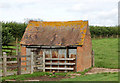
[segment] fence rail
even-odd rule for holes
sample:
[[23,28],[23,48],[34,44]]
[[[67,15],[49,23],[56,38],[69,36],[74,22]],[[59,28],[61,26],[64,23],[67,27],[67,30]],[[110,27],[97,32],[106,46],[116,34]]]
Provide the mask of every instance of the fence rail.
[[[22,74],[33,73],[33,69],[30,69],[29,73],[28,71],[26,72],[25,70],[23,73],[22,68],[26,68],[27,66],[32,67],[33,67],[33,62],[32,61],[34,60],[30,59],[31,60],[21,61],[22,56],[23,57],[25,57],[25,55],[23,55],[21,56],[19,52],[17,56],[7,56],[6,52],[3,52],[3,56],[0,56],[1,60],[2,58],[2,62],[0,62],[1,67],[2,66],[1,70],[2,68],[2,72],[0,72],[0,76],[5,76],[17,74],[18,75]],[[29,62],[27,61],[31,62],[31,64],[26,66],[20,64],[23,62]],[[15,58],[18,60],[14,61],[8,61],[6,60],[10,58]],[[6,71],[12,68],[17,69],[17,71],[12,70],[14,71]],[[7,65],[10,64],[11,64],[13,65],[12,66]],[[28,55],[32,57],[34,55]],[[13,64],[17,64],[15,65],[14,66]],[[26,55],[26,57],[27,57],[27,56]]]
[[[33,53],[35,52],[31,52],[31,55],[21,55],[18,51],[18,55],[16,56],[7,56],[6,52],[3,52],[3,56],[0,57],[1,59],[2,57],[2,62],[0,62],[0,65],[2,65],[2,73],[0,73],[0,76],[5,76],[17,74],[17,75],[24,74],[29,74],[27,73],[32,74],[34,71],[38,71],[42,70],[43,72],[47,71],[51,71],[55,70],[56,71],[57,69],[58,73],[60,71],[74,71],[75,69],[76,61],[75,63],[75,58],[66,58],[68,57],[60,58],[51,58],[53,57],[47,58],[46,59],[45,55],[44,51],[42,55],[37,55]],[[13,60],[11,59],[14,58],[16,59],[13,61],[9,61],[9,59]]]

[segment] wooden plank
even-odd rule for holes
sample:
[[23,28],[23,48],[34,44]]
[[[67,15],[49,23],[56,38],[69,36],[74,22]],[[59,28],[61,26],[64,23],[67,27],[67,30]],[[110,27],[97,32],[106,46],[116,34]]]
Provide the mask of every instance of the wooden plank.
[[75,60],[75,58],[47,58],[44,60]]
[[67,58],[69,58],[69,50],[67,46],[66,51]]
[[45,72],[45,52],[43,50],[43,72]]
[[17,58],[17,56],[7,56],[7,58]]
[[[50,63],[52,63],[52,50],[50,48]],[[52,65],[49,66],[52,67]],[[51,69],[50,72],[52,71]],[[46,59],[45,58],[45,60],[46,60]]]
[[[59,67],[59,63],[60,63],[58,59],[58,69]],[[59,54],[58,57],[59,59]],[[58,71],[59,73],[59,68]],[[53,64],[52,63],[52,65],[53,65]]]
[[17,63],[17,61],[7,61],[7,63]]
[[21,56],[19,51],[18,54],[17,58],[18,66],[18,70],[17,74],[20,75],[21,73]]
[[18,43],[18,38],[16,38],[16,56],[18,53],[18,48],[19,50]]
[[30,65],[31,63],[30,70],[31,75],[33,72],[33,59],[34,53],[32,52],[31,56],[31,60]]
[[7,57],[6,52],[3,52],[3,64],[4,62],[3,67],[3,76],[6,76],[7,70],[7,62],[6,64],[7,60]]
[[34,57],[39,57],[44,55],[38,54],[40,55],[34,55]]
[[34,65],[34,67],[43,67],[43,65]]
[[[74,70],[74,68],[64,68],[52,67],[45,67],[45,69],[50,69],[59,70],[57,69],[62,70]],[[38,69],[41,69],[41,67],[38,67]]]
[[[67,52],[66,54],[64,55],[65,57],[65,68],[67,68],[66,64]],[[65,72],[67,72],[66,69]],[[66,53],[67,51],[66,49]]]
[[[75,65],[75,63],[52,63],[52,65]],[[44,63],[47,65],[51,65],[51,63]]]

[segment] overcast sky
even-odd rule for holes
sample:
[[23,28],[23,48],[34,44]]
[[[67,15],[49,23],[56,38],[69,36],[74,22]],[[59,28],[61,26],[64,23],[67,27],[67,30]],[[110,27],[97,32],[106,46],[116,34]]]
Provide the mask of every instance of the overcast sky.
[[89,25],[107,26],[113,26],[118,24],[118,1],[120,0],[0,0],[0,21],[8,21],[25,22],[26,17],[27,18],[34,19],[40,18],[44,21],[63,21],[80,20],[89,20]]

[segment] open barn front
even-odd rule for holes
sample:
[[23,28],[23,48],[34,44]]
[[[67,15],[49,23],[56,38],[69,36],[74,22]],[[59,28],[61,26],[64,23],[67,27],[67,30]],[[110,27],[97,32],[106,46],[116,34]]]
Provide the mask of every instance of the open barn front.
[[21,47],[21,55],[29,55],[33,54],[34,57],[38,56],[39,57],[35,58],[37,62],[34,61],[34,70],[36,70],[40,71],[40,70],[44,71],[48,72],[46,71],[67,72],[72,71],[79,72],[83,71],[86,69],[90,68],[92,65],[92,46],[91,37],[87,20],[85,21],[80,20],[78,21],[65,21],[59,22],[34,21],[29,21],[29,23],[22,38],[20,43]]
[[53,72],[51,71],[60,72],[65,72],[72,71],[76,71],[76,62],[77,52],[77,48],[75,47],[64,47],[60,48],[60,47],[58,48],[57,46],[57,48],[53,46],[52,47],[48,48],[50,47],[45,48],[47,47],[35,48],[32,47],[26,48],[26,54],[30,55],[33,54],[34,60],[33,59],[34,65],[34,71],[40,71]]

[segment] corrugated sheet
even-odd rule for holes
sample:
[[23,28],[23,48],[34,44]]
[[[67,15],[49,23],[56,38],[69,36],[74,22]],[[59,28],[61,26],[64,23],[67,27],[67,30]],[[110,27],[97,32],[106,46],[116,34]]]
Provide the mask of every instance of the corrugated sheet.
[[34,21],[30,21],[27,27],[22,39],[20,43],[24,45],[41,45],[56,46],[62,46],[77,45],[82,45],[83,43],[86,32],[86,30],[88,26],[88,21],[76,21],[60,22],[48,22]]

